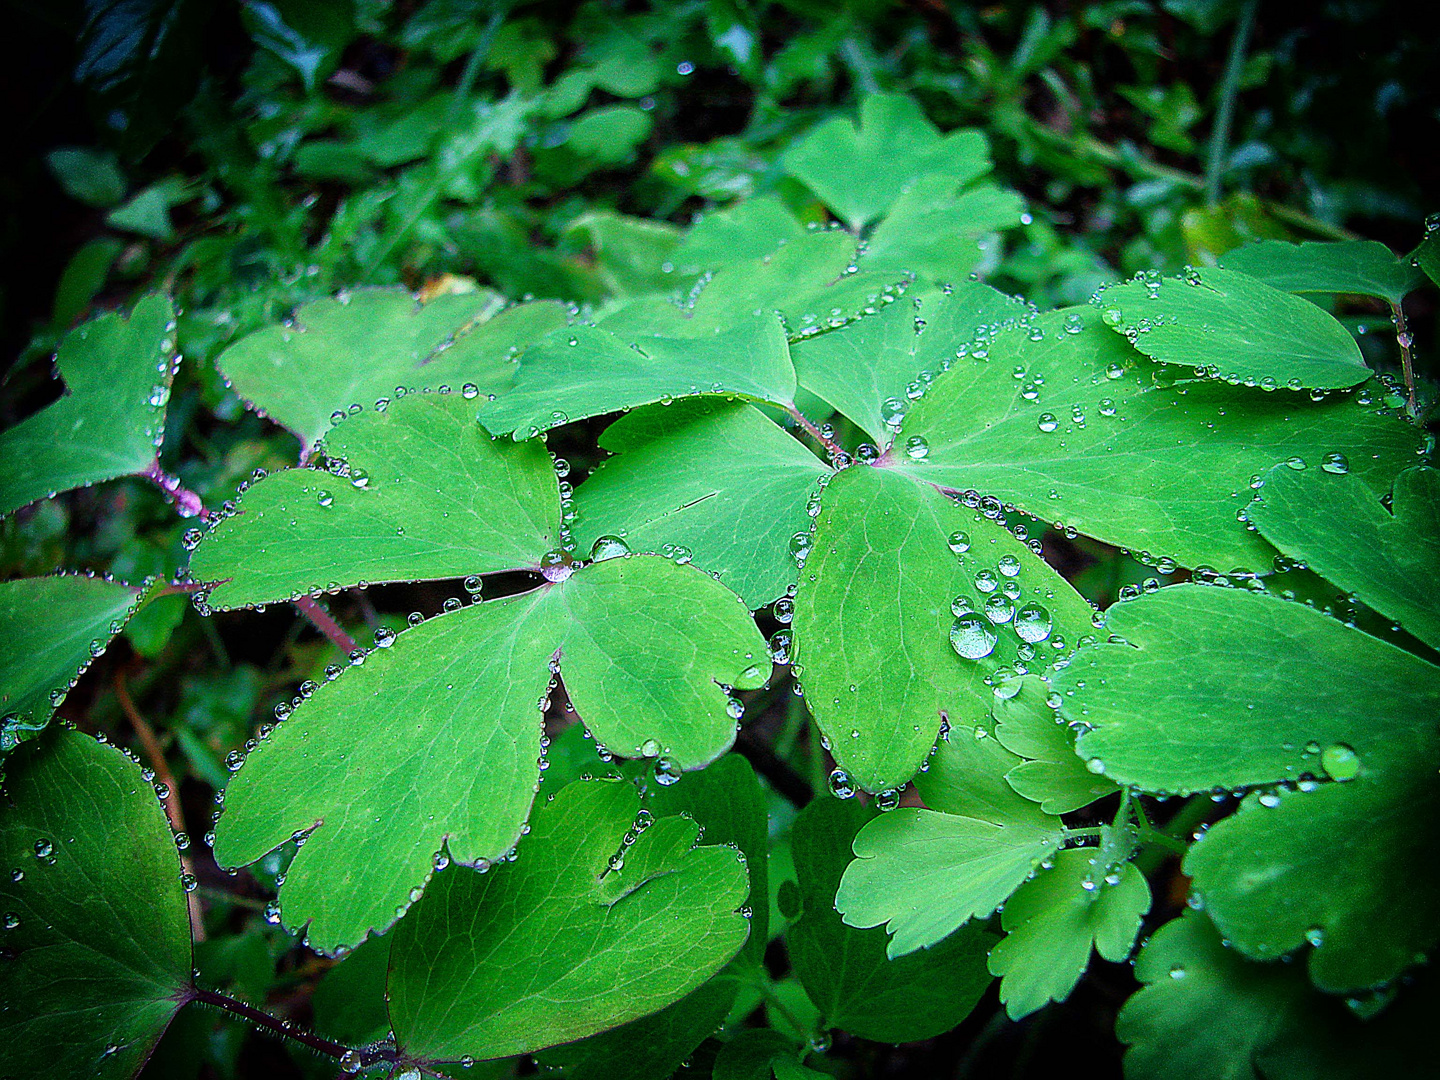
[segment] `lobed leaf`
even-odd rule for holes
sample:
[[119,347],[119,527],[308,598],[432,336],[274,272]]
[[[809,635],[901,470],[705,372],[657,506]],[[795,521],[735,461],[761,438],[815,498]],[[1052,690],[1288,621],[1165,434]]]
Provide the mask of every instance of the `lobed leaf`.
[[818,125],[783,155],[784,170],[807,186],[855,231],[889,211],[912,179],[938,173],[958,185],[975,179],[991,170],[987,143],[982,133],[969,128],[942,135],[912,98],[898,94],[869,94],[861,103],[859,126],[845,117],[833,117]]
[[505,353],[509,346],[526,344],[538,329],[552,329],[541,315],[564,311],[558,305],[535,308],[523,318],[506,318],[502,327],[514,337],[508,341],[494,331],[477,340],[490,348],[463,347],[451,357],[443,350],[461,345],[464,332],[496,316],[503,309],[503,300],[490,290],[440,296],[421,305],[404,289],[365,289],[302,305],[291,322],[258,330],[225,349],[216,363],[239,395],[298,436],[307,449],[354,406],[368,408],[413,389],[419,379],[427,390],[451,383],[457,391],[468,382],[483,392],[494,392],[510,375]]
[[1090,609],[1065,581],[1019,541],[991,521],[893,469],[854,467],[844,471],[827,487],[795,601],[795,663],[802,668],[806,697],[841,769],[860,787],[875,792],[902,787],[924,762],[944,721],[972,726],[988,719],[994,673],[1018,663],[1042,666],[1090,628]]
[[1150,791],[1191,792],[1287,782],[1287,789],[1251,795],[1236,815],[1212,827],[1185,863],[1217,924],[1245,954],[1267,959],[1316,942],[1308,963],[1316,985],[1335,990],[1371,986],[1394,977],[1436,940],[1435,912],[1440,909],[1440,880],[1424,870],[1440,818],[1440,732],[1418,720],[1440,706],[1440,669],[1305,606],[1258,594],[1183,584],[1111,609],[1108,629],[1119,642],[1083,650],[1052,682],[1065,698],[1062,714],[1093,727],[1079,738],[1079,751],[1114,780]]
[[390,1012],[400,1047],[431,1061],[500,1058],[572,1041],[661,1009],[702,984],[744,945],[749,923],[737,910],[745,895],[747,874],[732,850],[695,846],[698,826],[683,817],[658,817],[626,847],[625,834],[635,827],[641,800],[631,785],[622,781],[581,781],[566,788],[536,814],[520,859],[481,876],[458,867],[443,873],[396,932],[389,985]]
[[948,175],[922,175],[908,185],[870,235],[860,264],[872,271],[909,272],[933,283],[963,283],[985,257],[980,238],[999,230],[1021,225],[1025,201],[1017,193],[986,183],[963,191]]
[[166,408],[179,358],[175,351],[175,316],[169,298],[152,294],[138,301],[128,318],[118,313],[105,314],[72,330],[62,341],[54,362],[67,390],[59,400],[0,433],[0,514],[6,514],[39,499],[52,497],[63,491],[146,471],[155,461],[163,438]]
[[954,1027],[972,1011],[991,981],[985,966],[985,954],[996,938],[982,927],[970,927],[955,933],[933,948],[892,959],[886,955],[886,935],[880,928],[860,929],[846,924],[833,906],[855,835],[875,815],[855,802],[821,798],[809,803],[792,827],[791,844],[803,907],[799,918],[788,929],[786,939],[790,959],[804,988],[828,1024],[865,1039],[894,1043],[932,1038]]
[[1355,341],[1341,323],[1314,305],[1235,270],[1210,268],[1188,271],[1181,279],[1136,280],[1108,288],[1094,301],[1104,310],[1104,321],[1146,355],[1161,363],[1187,366],[1230,382],[1273,387],[1333,389],[1355,387],[1371,377]]
[[307,926],[310,946],[325,952],[356,944],[371,930],[383,931],[418,897],[437,861],[487,865],[514,846],[526,821],[541,769],[541,700],[550,684],[553,657],[575,709],[606,747],[626,757],[665,757],[676,769],[697,769],[718,757],[735,738],[724,685],[750,689],[762,684],[763,640],[734,596],[698,571],[660,558],[637,556],[598,563],[536,591],[443,614],[404,632],[333,681],[321,686],[254,751],[226,790],[226,811],[217,825],[216,858],[228,867],[252,862],[296,833],[311,833],[289,869],[281,894],[282,918],[293,929]]
[[584,551],[604,535],[619,536],[632,550],[656,552],[669,545],[688,548],[696,564],[740,595],[751,608],[762,607],[794,587],[797,567],[789,549],[790,537],[810,524],[804,508],[830,470],[800,443],[748,404],[696,401],[636,411],[611,425],[600,438],[601,447],[615,452],[576,490],[574,536]]
[[189,571],[196,580],[219,583],[208,593],[208,602],[219,610],[283,600],[360,583],[450,578],[539,564],[541,555],[558,545],[560,516],[557,481],[542,443],[492,439],[474,419],[475,406],[461,394],[408,396],[382,412],[366,411],[337,426],[322,445],[334,469],[299,467],[276,473],[251,486],[239,502],[239,514],[220,520],[192,555]]
[[1129,862],[1115,869],[1102,864],[1094,849],[1074,848],[1056,853],[1053,866],[1020,886],[1006,904],[1001,918],[1006,935],[990,952],[989,971],[1002,977],[1000,996],[1011,1019],[1020,1019],[1049,1003],[1066,999],[1089,965],[1092,948],[1112,963],[1127,959],[1152,900],[1144,876]]
[[1337,294],[1374,296],[1396,305],[1425,279],[1415,266],[1397,257],[1384,244],[1374,241],[1302,242],[1297,244],[1279,240],[1265,240],[1248,244],[1226,253],[1218,262],[1222,268],[1243,273],[1286,292],[1301,294]]
[[992,710],[997,741],[1015,755],[1025,759],[1005,773],[1006,783],[1020,795],[1039,804],[1045,813],[1055,815],[1072,812],[1118,791],[1117,784],[1105,777],[1091,772],[1075,751],[1075,735],[1062,721],[1047,701],[1048,685],[1038,676],[1031,675],[998,690]]
[[21,579],[0,583],[0,718],[0,754],[13,749],[19,741],[43,729],[66,694],[142,603],[145,593],[122,583],[81,575],[61,575],[43,578]]
[[116,750],[75,731],[57,731],[22,748],[8,759],[0,812],[0,1002],[0,1061],[18,1076],[60,1074],[123,1078],[137,1073],[179,1008],[189,999],[192,961],[189,915],[175,846],[165,814],[139,769]]
[[1317,469],[1296,470],[1280,465],[1270,471],[1247,516],[1278,549],[1358,598],[1433,647],[1440,648],[1440,618],[1431,589],[1440,576],[1440,474],[1431,468],[1408,469],[1396,477],[1391,514],[1369,489],[1348,472],[1348,463],[1331,460]]
[[1176,381],[1103,326],[1098,312],[1081,309],[1038,316],[1032,325],[979,339],[981,357],[972,345],[907,413],[897,441],[925,440],[924,457],[898,459],[897,470],[953,490],[976,489],[1043,520],[1059,522],[1109,543],[1190,565],[1268,569],[1274,553],[1236,519],[1249,501],[1251,479],[1292,456],[1315,465],[1334,452],[1352,462],[1351,471],[1378,495],[1387,490],[1396,474],[1414,462],[1421,442],[1415,428],[1373,406],[1371,388],[1314,402],[1297,395],[1198,381]]

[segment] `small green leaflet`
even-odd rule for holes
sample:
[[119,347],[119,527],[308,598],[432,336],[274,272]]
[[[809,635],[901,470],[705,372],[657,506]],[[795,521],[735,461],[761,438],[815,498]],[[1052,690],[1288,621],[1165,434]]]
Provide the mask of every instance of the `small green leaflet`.
[[724,394],[785,405],[794,401],[795,377],[783,328],[773,315],[763,314],[698,338],[647,334],[619,336],[604,326],[576,326],[549,334],[524,352],[512,383],[479,410],[480,421],[492,432],[527,438],[572,421],[652,403],[701,394]]
[[154,463],[163,438],[166,410],[176,366],[174,309],[166,296],[149,296],[139,301],[128,318],[117,313],[105,314],[71,331],[63,340],[55,358],[56,369],[66,385],[66,396],[0,434],[0,514],[7,514],[34,501],[68,490],[146,471]]
[[697,769],[724,753],[736,734],[723,685],[754,689],[769,676],[763,641],[737,598],[702,573],[655,556],[632,556],[600,562],[532,592],[447,613],[386,640],[359,665],[319,688],[250,757],[226,790],[226,811],[217,825],[216,858],[229,867],[252,862],[299,831],[315,830],[292,864],[281,892],[282,914],[289,927],[309,926],[309,943],[320,951],[336,951],[390,925],[419,894],[443,847],[454,861],[476,866],[499,858],[518,841],[540,778],[542,699],[550,686],[552,657],[578,713],[609,749],[625,757],[663,757],[671,769]]
[[1264,240],[1227,252],[1218,262],[1222,268],[1247,274],[1273,287],[1295,294],[1337,294],[1374,296],[1396,305],[1425,279],[1415,266],[1397,257],[1384,244],[1373,241],[1307,242],[1297,244],[1278,240]]
[[617,455],[602,463],[576,491],[574,533],[581,550],[588,550],[602,535],[620,536],[632,551],[662,552],[664,545],[680,545],[692,552],[696,563],[740,595],[752,609],[768,604],[794,586],[798,572],[789,547],[791,536],[810,527],[805,507],[830,469],[758,410],[746,404],[699,400],[638,410],[611,425],[600,438],[600,446]]
[[1117,868],[1096,865],[1096,848],[1072,848],[1055,854],[1054,865],[1020,887],[1005,905],[1001,922],[1008,935],[990,952],[989,970],[1002,978],[1000,997],[1013,1020],[1028,1015],[1049,1002],[1066,999],[1088,966],[1092,947],[1106,960],[1119,963],[1128,957],[1152,898],[1144,876],[1129,862]]
[[629,782],[604,780],[573,783],[535,814],[522,857],[481,876],[459,867],[439,874],[428,893],[395,932],[388,995],[397,1039],[403,1051],[429,1061],[500,1058],[572,1041],[661,1009],[704,983],[744,945],[750,928],[738,910],[748,889],[745,869],[731,848],[695,846],[699,828],[685,817],[663,817],[637,822],[640,798]]
[[[404,289],[366,289],[305,304],[296,312],[293,322],[256,331],[225,350],[216,363],[239,395],[298,436],[307,449],[353,407],[374,408],[377,401],[417,389],[417,379],[427,390],[450,384],[458,391],[468,384],[485,393],[494,393],[509,376],[506,348],[528,344],[529,334],[554,328],[541,318],[509,319],[504,326],[515,334],[512,341],[497,340],[493,333],[467,345],[464,332],[497,315],[505,305],[498,295],[488,291],[440,296],[422,306]],[[563,325],[563,307],[548,305],[530,309],[538,313],[559,313]]]
[[1020,795],[1040,804],[1045,813],[1055,815],[1072,812],[1118,791],[1115,782],[1091,772],[1075,751],[1075,736],[1059,719],[1054,708],[1047,703],[1049,687],[1039,676],[1029,675],[997,689],[992,711],[995,722],[994,733],[1001,746],[1025,759],[1005,773],[1006,782]]
[[1348,472],[1348,462],[1332,461],[1300,471],[1280,465],[1270,471],[1247,516],[1280,551],[1357,597],[1433,647],[1440,648],[1440,612],[1435,605],[1434,586],[1440,579],[1440,474],[1431,468],[1408,469],[1396,478],[1393,496],[1393,514],[1385,509],[1373,492]]
[[855,466],[841,472],[826,489],[795,599],[795,658],[807,699],[841,769],[859,786],[872,793],[902,787],[926,759],[944,720],[969,727],[988,719],[994,672],[1017,664],[1044,667],[1091,627],[1089,605],[1030,549],[992,521],[893,469]]
[[986,183],[964,191],[949,176],[939,174],[920,176],[906,187],[886,216],[873,230],[860,261],[864,268],[873,271],[909,272],[932,283],[963,283],[985,256],[979,239],[998,230],[1018,226],[1023,220],[1024,201],[1017,193]]
[[1301,395],[1172,378],[1177,372],[1151,363],[1116,334],[1104,330],[1099,311],[1077,309],[1039,315],[1031,325],[984,335],[971,342],[906,415],[896,445],[924,440],[924,456],[896,455],[897,469],[954,491],[971,489],[1120,547],[1185,564],[1268,570],[1274,553],[1236,518],[1251,498],[1250,480],[1291,456],[1317,464],[1328,454],[1340,453],[1377,497],[1388,490],[1395,474],[1415,462],[1422,441],[1414,427],[1374,406],[1372,386],[1316,403]]
[[827,1023],[864,1039],[895,1043],[931,1038],[954,1027],[970,1013],[991,981],[985,966],[985,954],[996,938],[982,927],[969,927],[953,934],[933,948],[894,959],[886,956],[886,934],[879,928],[859,929],[845,924],[833,904],[856,832],[875,815],[855,802],[820,797],[805,807],[794,825],[791,841],[803,910],[785,936],[789,955],[798,977]]
[[672,254],[682,273],[693,274],[714,270],[733,263],[759,259],[771,254],[784,243],[801,240],[807,233],[806,229],[777,196],[759,196],[708,212],[684,235]]
[[1063,715],[1092,727],[1079,740],[1079,751],[1113,779],[1151,792],[1186,793],[1287,782],[1287,788],[1248,796],[1239,813],[1213,826],[1184,863],[1216,924],[1247,955],[1270,959],[1310,943],[1309,968],[1316,985],[1335,991],[1373,986],[1393,978],[1435,942],[1440,880],[1427,870],[1440,816],[1440,733],[1424,719],[1440,709],[1440,669],[1298,603],[1236,590],[1184,584],[1111,608],[1107,628],[1115,642],[1084,649],[1051,680],[1064,701]]
[[1144,986],[1122,1008],[1116,1022],[1116,1035],[1130,1047],[1125,1060],[1125,1076],[1131,1080],[1172,1080],[1183,1075],[1218,1080],[1369,1080],[1374,1077],[1417,1080],[1433,1074],[1433,1046],[1429,1033],[1440,996],[1440,983],[1428,969],[1378,1016],[1362,1021],[1338,999],[1314,992],[1293,965],[1251,963],[1225,946],[1205,915],[1189,910],[1160,928],[1140,952],[1134,973]]
[[8,759],[0,812],[0,1018],[0,1042],[6,1070],[18,1076],[64,1075],[127,1078],[137,1072],[191,991],[191,935],[180,864],[165,813],[138,767],[116,750],[75,731],[57,731],[27,745]]
[[493,439],[474,419],[475,403],[453,393],[408,396],[382,412],[369,409],[337,426],[322,443],[327,469],[299,467],[276,473],[251,486],[239,502],[239,514],[220,519],[192,556],[189,571],[194,580],[219,583],[208,595],[208,603],[220,609],[284,600],[361,583],[449,578],[538,565],[541,556],[559,543],[560,509],[556,476],[542,443]]
[[793,356],[798,382],[862,428],[881,449],[889,444],[906,409],[953,360],[958,346],[971,340],[979,327],[1017,322],[1030,316],[1029,308],[980,283],[965,282],[950,290],[909,297],[912,303],[894,303],[849,327],[793,346]]
[[600,279],[608,291],[618,296],[624,296],[675,290],[690,283],[674,271],[671,260],[680,236],[679,229],[665,222],[626,216],[606,211],[584,213],[567,227],[567,235],[585,236],[594,252]]
[[121,583],[80,575],[62,575],[43,578],[21,579],[0,583],[0,754],[13,749],[20,740],[42,730],[67,692],[140,606],[144,592]]
[[991,170],[985,136],[971,128],[942,135],[913,100],[900,94],[870,94],[861,103],[859,128],[848,118],[834,117],[821,123],[782,156],[785,170],[808,187],[853,229],[858,230],[889,211],[911,180],[929,174],[940,174],[958,185],[972,181]]
[[1102,310],[1104,322],[1131,341],[1137,349],[1161,363],[1186,366],[1228,382],[1293,389],[1354,387],[1371,377],[1355,341],[1341,323],[1314,305],[1235,270],[1191,269],[1176,279],[1144,278],[1107,288],[1093,302]]

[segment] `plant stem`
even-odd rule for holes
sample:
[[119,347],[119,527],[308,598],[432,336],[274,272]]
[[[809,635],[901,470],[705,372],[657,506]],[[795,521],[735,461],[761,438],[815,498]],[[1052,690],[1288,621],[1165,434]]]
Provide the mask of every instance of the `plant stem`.
[[1246,0],[1237,21],[1220,90],[1220,98],[1208,147],[1205,175],[1205,196],[1207,205],[1214,206],[1219,202],[1222,176],[1233,119],[1235,102],[1244,65],[1245,53],[1259,0]]
[[828,452],[832,456],[844,453],[843,449],[817,427],[793,405],[785,407],[787,412],[798,425]]
[[1396,339],[1400,349],[1404,382],[1407,390],[1407,411],[1412,420],[1418,416],[1418,412],[1412,354],[1413,338],[1400,302],[1391,302],[1392,319],[1396,332]]
[[[114,677],[114,688],[117,700],[135,731],[156,778],[167,789],[162,804],[172,829],[177,834],[186,832],[178,785],[169,767],[162,747],[152,727],[139,711],[130,695],[122,670],[117,670]],[[193,890],[187,893],[187,899],[192,937],[196,941],[205,941],[203,913],[198,897]],[[180,851],[180,860],[183,873],[195,878],[195,865],[187,852]]]
[[304,616],[347,657],[357,649],[357,643],[316,600],[308,596],[303,596],[291,603]]
[[395,1062],[399,1056],[389,1047],[353,1048],[332,1041],[278,1019],[265,1012],[217,991],[199,987],[189,987],[185,1000],[199,1002],[222,1010],[243,1019],[259,1028],[300,1043],[318,1052],[338,1059],[357,1049],[361,1056],[361,1067],[380,1061]]
[[182,517],[198,517],[202,520],[208,520],[211,516],[198,495],[183,487],[178,478],[169,475],[162,470],[158,457],[141,473],[159,487],[166,499],[174,505]]

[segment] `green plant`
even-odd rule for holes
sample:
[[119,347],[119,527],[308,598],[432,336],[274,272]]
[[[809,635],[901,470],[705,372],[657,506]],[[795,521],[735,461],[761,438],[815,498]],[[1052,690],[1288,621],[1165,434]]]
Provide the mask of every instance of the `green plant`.
[[[243,229],[188,242],[181,317],[163,294],[84,324],[58,341],[66,396],[0,434],[7,544],[40,546],[56,493],[113,480],[125,494],[111,576],[28,576],[0,583],[0,1073],[35,1071],[130,1076],[206,1005],[362,1072],[508,1074],[521,1054],[573,1077],[805,1077],[845,1071],[830,1032],[879,1043],[933,1039],[965,1022],[993,980],[1012,1020],[1069,998],[1095,963],[1133,960],[1140,983],[1116,1021],[1130,1076],[1426,1075],[1439,893],[1426,868],[1436,788],[1437,612],[1425,589],[1440,560],[1440,505],[1406,299],[1434,278],[1433,235],[1403,258],[1374,241],[1248,243],[1170,277],[1148,268],[1075,304],[1083,256],[1045,311],[977,279],[1020,280],[1024,261],[995,238],[1044,212],[992,177],[991,140],[975,128],[942,132],[911,96],[866,93],[855,110],[726,146],[672,147],[651,172],[734,196],[684,226],[596,201],[531,247],[544,201],[625,163],[649,135],[651,108],[616,103],[661,93],[704,25],[779,112],[786,66],[746,60],[747,15],[719,5],[595,29],[559,76],[543,22],[425,8],[399,31],[427,64],[464,60],[454,88],[424,65],[365,110],[316,110],[316,85],[338,69],[345,28],[296,22],[306,5],[251,4],[251,92],[292,98],[262,126],[298,175],[352,185],[317,242],[259,154]],[[215,830],[192,844],[178,783],[129,686],[182,680],[184,649],[213,649],[222,673],[179,686],[171,756],[215,790]],[[70,728],[92,664],[118,636],[154,666],[104,669],[115,689],[80,716],[120,710],[147,764]],[[1194,96],[1132,92],[1161,145],[1193,152]],[[51,163],[76,192],[115,206],[126,186],[111,164],[71,156]],[[1375,308],[1394,316],[1398,349],[1378,364],[1337,314]],[[255,228],[268,233],[256,290],[205,271],[208,251],[235,260]],[[282,1023],[263,1008],[279,981],[314,986],[314,1025]],[[239,652],[287,604],[305,616],[264,667]],[[1032,20],[1015,68],[1049,63],[1070,30]],[[819,52],[878,67],[844,16]],[[521,197],[491,183],[524,146],[536,180]],[[483,286],[446,265],[446,243],[468,235]],[[1228,113],[1239,84],[1253,4],[1233,37]],[[1086,543],[1115,580],[1098,589],[1071,562]],[[1209,187],[1222,176],[1228,117],[1210,143]],[[509,97],[474,93],[486,69],[503,70]],[[276,280],[275,267],[319,254],[318,271]],[[288,950],[319,966],[276,974]]]

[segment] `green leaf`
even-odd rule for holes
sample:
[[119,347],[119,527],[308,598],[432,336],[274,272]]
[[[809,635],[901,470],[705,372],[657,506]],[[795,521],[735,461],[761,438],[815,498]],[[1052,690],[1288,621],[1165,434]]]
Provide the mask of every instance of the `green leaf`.
[[1431,645],[1440,649],[1440,615],[1431,590],[1440,576],[1440,474],[1430,467],[1405,470],[1395,480],[1392,515],[1363,483],[1348,473],[1348,464],[1332,460],[1316,468],[1299,471],[1280,465],[1270,471],[1247,516],[1273,545]]
[[761,315],[697,338],[647,334],[620,336],[606,328],[578,326],[552,333],[523,352],[513,383],[480,409],[480,419],[492,432],[528,437],[575,420],[687,396],[721,394],[783,405],[793,402],[796,383],[784,331],[775,318]]
[[1245,954],[1269,959],[1320,940],[1308,957],[1312,980],[1326,989],[1352,989],[1376,985],[1398,974],[1437,939],[1433,913],[1440,904],[1440,880],[1426,869],[1440,818],[1440,733],[1418,720],[1440,708],[1440,669],[1303,605],[1253,593],[1182,584],[1111,609],[1107,629],[1124,644],[1102,644],[1082,651],[1052,681],[1065,700],[1063,715],[1093,727],[1079,738],[1079,751],[1115,780],[1147,790],[1185,793],[1296,781],[1299,787],[1249,796],[1237,815],[1212,827],[1185,861],[1217,924]]
[[985,954],[996,938],[983,928],[971,927],[953,934],[933,948],[891,960],[886,954],[886,935],[880,928],[860,929],[847,925],[833,906],[855,834],[873,815],[854,801],[819,798],[805,807],[794,825],[791,840],[803,911],[787,932],[787,946],[794,970],[827,1023],[867,1040],[895,1043],[932,1038],[954,1027],[970,1013],[991,981],[985,966]]
[[1224,1080],[1311,1080],[1317,1076],[1345,1080],[1382,1076],[1418,1080],[1433,1071],[1433,1054],[1429,1032],[1436,1006],[1437,980],[1427,972],[1420,984],[1402,989],[1398,1000],[1377,1017],[1362,1021],[1339,1001],[1314,992],[1294,966],[1250,963],[1225,946],[1205,915],[1188,911],[1160,928],[1141,951],[1134,974],[1144,985],[1123,1007],[1116,1021],[1116,1035],[1131,1047],[1125,1058],[1125,1075],[1132,1080],[1167,1080],[1180,1075]]
[[853,229],[859,229],[887,212],[913,179],[928,174],[941,174],[959,186],[990,171],[987,142],[981,132],[967,128],[942,135],[912,99],[899,94],[870,94],[861,103],[859,128],[848,118],[834,117],[820,124],[787,151],[782,158],[786,171],[807,186]]
[[192,960],[189,916],[176,850],[164,811],[137,767],[116,750],[75,731],[62,731],[23,747],[6,762],[5,796],[0,805],[0,913],[0,1037],[6,1070],[18,1076],[71,1075],[124,1078],[139,1070],[175,1013],[189,999]]
[[[855,466],[840,473],[825,490],[810,553],[802,568],[794,616],[795,658],[809,704],[839,765],[859,787],[875,792],[903,787],[928,756],[944,718],[961,727],[988,720],[994,674],[1019,663],[1043,667],[1090,628],[1090,608],[1067,583],[1022,543],[984,516],[891,469]],[[956,646],[951,636],[968,628],[970,633]],[[953,605],[962,601],[972,610],[960,614]],[[1014,628],[1020,616],[1025,640]]]
[[503,302],[491,291],[441,296],[421,306],[404,289],[365,289],[341,296],[314,301],[299,308],[291,322],[258,330],[226,349],[216,362],[237,393],[278,423],[295,433],[307,448],[356,405],[368,411],[380,400],[398,398],[397,388],[416,390],[418,381],[428,390],[447,383],[457,390],[469,382],[485,393],[494,393],[510,375],[504,347],[529,343],[523,333],[485,353],[461,349],[466,363],[457,365],[443,349],[461,347],[464,331],[498,313]]
[[383,412],[365,411],[333,429],[322,448],[334,469],[298,467],[267,476],[242,495],[238,514],[220,520],[191,556],[190,575],[198,581],[220,582],[208,595],[210,605],[223,609],[287,599],[359,583],[449,578],[538,565],[541,555],[558,545],[560,514],[557,481],[542,443],[493,439],[474,419],[475,403],[453,395],[409,395]]
[[550,686],[552,657],[575,709],[607,749],[626,757],[665,757],[675,768],[697,769],[724,753],[736,735],[723,685],[749,689],[763,683],[764,641],[735,597],[697,570],[654,557],[636,556],[598,563],[530,593],[475,605],[422,622],[317,690],[253,752],[226,790],[226,811],[217,825],[216,858],[227,867],[251,863],[299,831],[313,832],[291,865],[280,895],[285,925],[308,928],[310,945],[331,952],[388,927],[419,894],[438,860],[481,866],[502,857],[518,840],[540,778],[542,700]]
[[572,120],[564,147],[578,155],[601,165],[621,165],[632,158],[638,145],[649,136],[652,125],[650,115],[634,105],[618,104],[590,110]]
[[673,253],[675,263],[682,273],[695,274],[733,264],[762,258],[773,253],[784,244],[804,238],[808,231],[777,196],[762,196],[741,201],[730,206],[708,212],[684,234]]
[[989,970],[1002,978],[1000,997],[1012,1019],[1019,1019],[1052,1002],[1066,999],[1088,966],[1092,947],[1106,960],[1119,963],[1128,957],[1152,898],[1144,877],[1133,864],[1126,863],[1117,869],[1096,865],[1095,848],[1075,848],[1056,853],[1054,865],[1020,887],[1005,905],[1001,923],[1008,934],[990,951]]
[[139,606],[144,593],[125,584],[87,576],[63,575],[51,577],[14,580],[0,583],[0,718],[0,754],[13,749],[19,741],[42,729],[71,688]]
[[1285,392],[1271,393],[1206,381],[1171,381],[1172,372],[1153,364],[1103,327],[1098,311],[1078,309],[1039,316],[1030,329],[1019,328],[976,339],[907,414],[897,442],[903,447],[915,436],[927,441],[924,459],[900,458],[897,469],[949,489],[981,491],[1042,520],[1062,523],[1109,543],[1194,566],[1269,568],[1274,552],[1236,519],[1251,497],[1250,480],[1292,455],[1317,464],[1326,453],[1339,452],[1352,463],[1351,471],[1379,495],[1388,490],[1395,474],[1415,461],[1420,442],[1413,426],[1373,408],[1370,386],[1355,395],[1332,395],[1319,403]]
[[1028,676],[1007,686],[1003,695],[998,692],[991,712],[995,719],[995,736],[1006,749],[1025,759],[1005,773],[1006,782],[1020,795],[1039,804],[1045,813],[1055,815],[1073,812],[1119,790],[1115,783],[1090,771],[1075,751],[1075,736],[1060,720],[1054,708],[1047,704],[1048,686],[1039,676]]
[[116,205],[124,196],[127,184],[115,155],[109,152],[83,147],[60,147],[45,154],[45,162],[68,196],[93,207],[106,207]]
[[797,1052],[794,1040],[789,1036],[769,1028],[741,1030],[721,1048],[715,1060],[713,1074],[714,1080],[771,1080],[773,1065],[778,1060],[794,1060]]
[[165,409],[178,360],[175,350],[173,307],[164,296],[148,296],[137,303],[128,319],[114,312],[89,321],[66,335],[56,356],[56,368],[67,386],[64,397],[0,434],[0,514],[6,514],[38,499],[52,497],[59,492],[145,471],[155,460],[164,432]]
[[1110,287],[1094,301],[1104,312],[1106,324],[1125,336],[1142,352],[1161,363],[1187,366],[1229,382],[1274,387],[1331,389],[1354,387],[1371,377],[1357,345],[1343,325],[1318,307],[1238,271],[1206,267],[1176,279],[1137,280]]
[[871,271],[908,271],[930,282],[962,283],[984,258],[979,239],[997,230],[1020,225],[1025,201],[1016,193],[986,183],[965,191],[957,191],[957,184],[946,175],[927,175],[917,178],[903,192],[869,238],[860,264]]
[[752,910],[750,935],[744,948],[732,964],[685,997],[655,1013],[540,1055],[542,1063],[563,1066],[568,1080],[647,1080],[672,1073],[704,1040],[716,1032],[732,1007],[739,987],[735,968],[760,961],[768,940],[767,860],[769,841],[765,797],[748,762],[737,754],[729,754],[705,769],[669,786],[649,785],[644,804],[661,818],[683,814],[701,826],[701,837],[707,844],[735,846],[743,853],[750,883],[744,906]]
[[1307,242],[1297,244],[1279,240],[1264,240],[1227,252],[1219,261],[1222,268],[1247,274],[1275,288],[1298,294],[1338,294],[1375,296],[1396,305],[1424,279],[1418,269],[1396,256],[1384,244],[1374,241]]
[[696,400],[638,410],[611,425],[600,438],[601,447],[615,452],[576,490],[574,536],[584,551],[604,535],[620,536],[633,551],[661,551],[667,543],[691,550],[695,563],[740,595],[752,609],[768,604],[796,584],[796,566],[789,550],[790,538],[811,523],[804,507],[829,469],[798,442],[750,405]]
[[312,1002],[317,1033],[349,1045],[363,1045],[385,1038],[391,1031],[385,996],[385,989],[389,967],[391,940],[388,936],[367,939],[325,974],[315,987]]
[[1030,309],[984,284],[965,282],[951,290],[915,297],[911,303],[894,303],[840,332],[834,332],[794,345],[792,353],[799,383],[860,426],[880,448],[888,445],[906,408],[953,360],[957,344],[972,339],[977,327],[1009,323],[1028,317]]
[[854,839],[855,860],[845,871],[834,903],[848,925],[865,928],[884,924],[892,936],[886,954],[895,958],[938,944],[972,918],[990,916],[1060,844],[1062,839],[1058,819],[1047,819],[1038,810],[1002,823],[922,809],[901,808],[884,814],[867,824]]
[[583,214],[567,227],[566,236],[583,236],[594,251],[597,268],[608,291],[623,296],[678,289],[689,283],[674,273],[672,260],[681,232],[668,222],[626,216],[606,211],[597,211]]
[[621,847],[641,805],[634,788],[623,781],[582,781],[568,787],[536,814],[520,858],[483,876],[458,868],[438,875],[428,894],[396,931],[389,988],[390,1009],[400,1047],[427,1060],[490,1059],[525,1053],[590,1035],[663,1008],[702,984],[745,944],[749,923],[737,910],[746,892],[746,873],[732,850],[695,846],[698,826],[684,817],[656,818],[627,849]]

